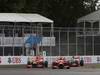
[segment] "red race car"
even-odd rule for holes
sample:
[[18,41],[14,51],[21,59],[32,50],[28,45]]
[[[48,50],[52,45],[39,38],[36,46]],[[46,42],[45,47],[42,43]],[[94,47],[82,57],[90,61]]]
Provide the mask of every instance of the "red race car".
[[57,61],[52,62],[52,68],[55,69],[62,69],[67,68],[65,69],[70,69],[70,67],[69,60],[68,62],[65,58],[61,57],[56,60]]
[[42,68],[47,67],[48,64],[45,62],[42,56],[37,56],[33,59],[34,60],[28,61],[27,66],[27,68]]

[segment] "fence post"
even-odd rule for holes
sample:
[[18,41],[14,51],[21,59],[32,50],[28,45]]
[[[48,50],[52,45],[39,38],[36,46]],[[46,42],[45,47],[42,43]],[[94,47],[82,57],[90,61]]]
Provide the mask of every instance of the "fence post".
[[61,42],[60,37],[60,29],[59,31],[59,57],[61,55],[60,52],[61,54],[60,48],[61,50],[61,45],[60,42],[61,44],[60,40]]
[[69,31],[67,31],[67,41],[68,51],[67,55],[69,56]]

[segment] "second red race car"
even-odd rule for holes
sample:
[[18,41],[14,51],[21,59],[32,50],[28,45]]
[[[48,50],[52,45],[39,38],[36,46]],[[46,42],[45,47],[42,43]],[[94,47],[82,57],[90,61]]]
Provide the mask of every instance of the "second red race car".
[[68,61],[64,58],[63,57],[59,57],[56,61],[52,62],[52,69],[62,69],[67,68],[65,69],[70,69],[70,66],[69,61]]

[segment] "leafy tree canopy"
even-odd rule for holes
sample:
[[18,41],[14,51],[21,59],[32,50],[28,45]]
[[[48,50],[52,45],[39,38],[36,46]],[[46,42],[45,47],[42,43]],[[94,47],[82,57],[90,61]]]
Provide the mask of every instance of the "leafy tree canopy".
[[[21,13],[19,12],[24,13],[38,13],[47,17],[53,20],[54,20],[55,24],[55,26],[76,26],[76,20],[80,17],[85,15],[96,10],[97,9],[95,9],[99,0],[0,0],[0,12],[14,12],[18,13],[16,12]],[[98,5],[99,7],[99,4]]]

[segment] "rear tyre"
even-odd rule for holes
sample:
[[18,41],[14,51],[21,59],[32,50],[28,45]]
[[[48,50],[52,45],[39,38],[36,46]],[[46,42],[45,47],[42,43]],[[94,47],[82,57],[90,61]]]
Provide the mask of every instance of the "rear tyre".
[[64,65],[59,65],[59,69],[63,69],[64,67]]
[[44,65],[46,69],[47,67],[48,69],[48,61],[45,61]]
[[67,69],[70,69],[70,67],[67,67]]
[[82,60],[80,60],[80,66],[84,66],[84,61]]

